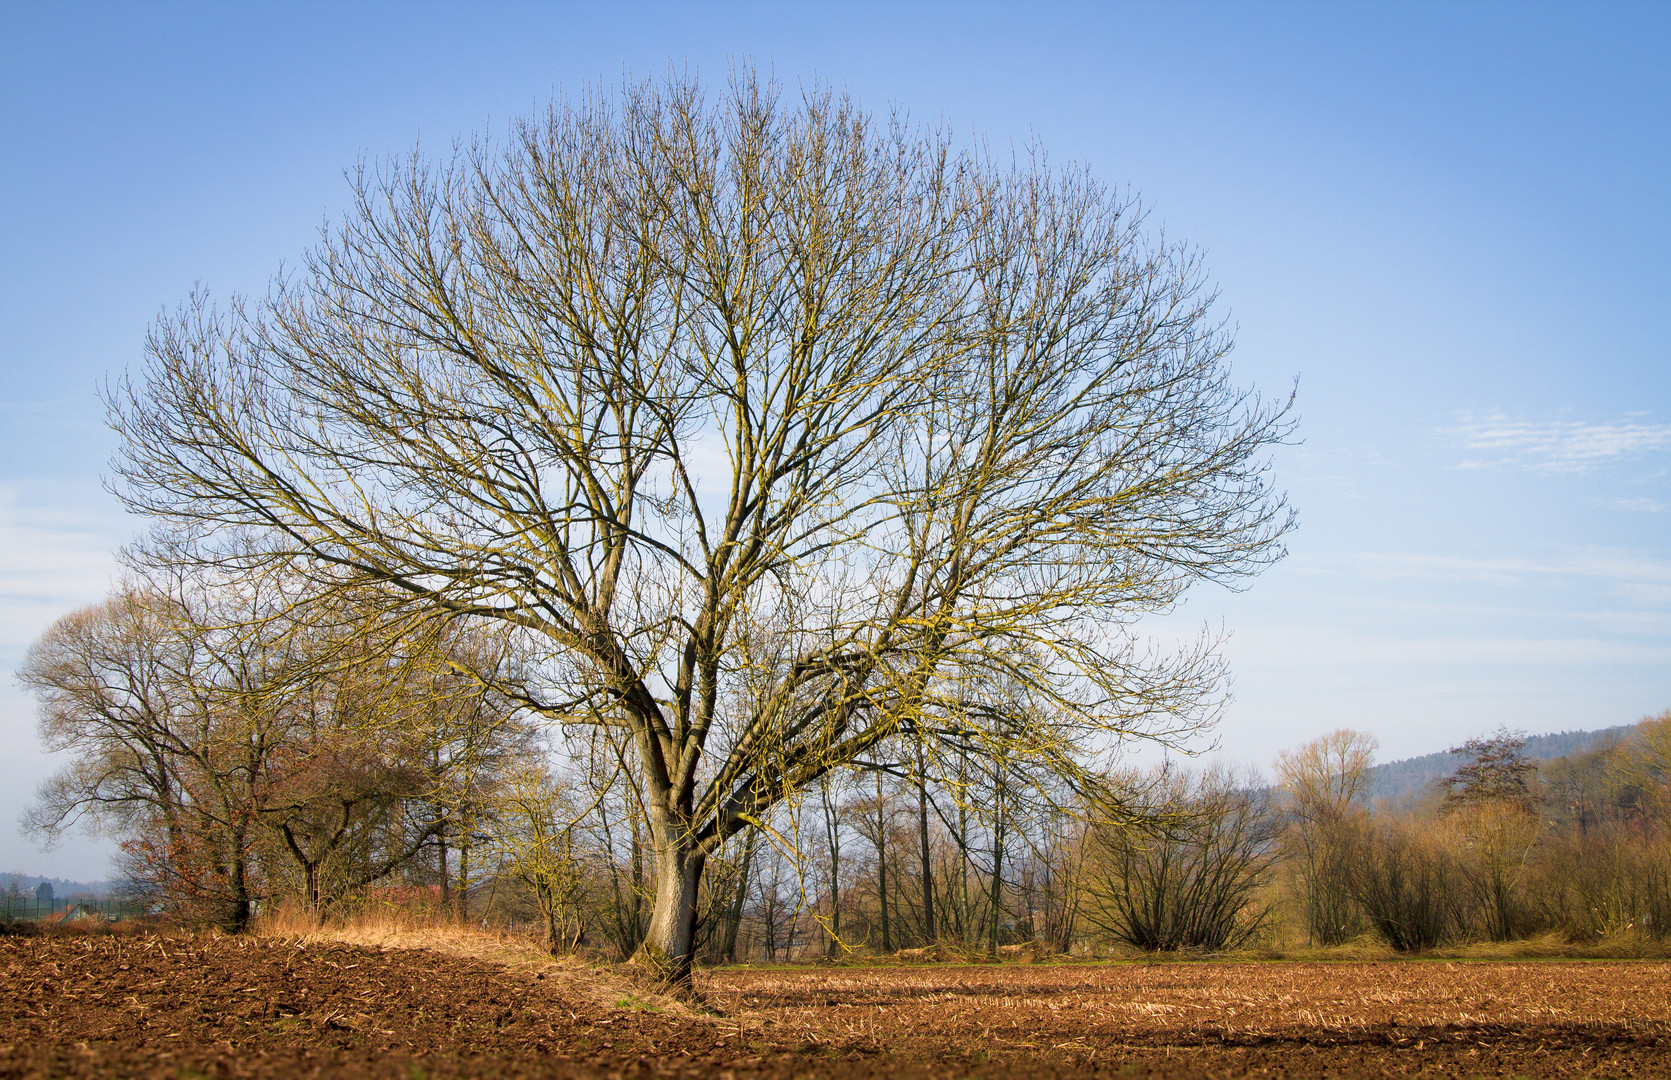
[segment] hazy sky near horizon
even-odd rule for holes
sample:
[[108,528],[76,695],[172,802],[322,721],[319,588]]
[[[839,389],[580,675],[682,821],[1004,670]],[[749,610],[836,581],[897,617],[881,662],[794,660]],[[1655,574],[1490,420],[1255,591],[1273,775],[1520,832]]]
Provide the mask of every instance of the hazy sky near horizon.
[[1623,724],[1671,706],[1671,64],[1671,5],[1486,4],[292,4],[6,4],[0,8],[0,662],[0,869],[102,877],[104,845],[79,839],[41,855],[12,824],[53,763],[36,750],[32,702],[9,680],[29,643],[56,617],[100,598],[115,580],[113,549],[142,530],[100,486],[113,445],[96,391],[139,360],[148,323],[200,283],[219,295],[261,291],[345,206],[353,163],[423,147],[432,153],[585,88],[687,67],[718,83],[733,60],[750,60],[789,87],[824,79],[876,112],[895,107],[1004,147],[1036,139],[1051,155],[1143,195],[1155,227],[1201,247],[1237,332],[1237,376],[1275,396],[1299,379],[1300,444],[1278,452],[1277,475],[1301,514],[1288,559],[1238,595],[1202,589],[1154,629],[1161,636],[1204,623],[1226,630],[1236,696],[1217,735],[1226,754],[1265,766],[1274,752],[1341,725],[1374,732],[1387,759],[1429,752],[1502,725],[1535,732]]

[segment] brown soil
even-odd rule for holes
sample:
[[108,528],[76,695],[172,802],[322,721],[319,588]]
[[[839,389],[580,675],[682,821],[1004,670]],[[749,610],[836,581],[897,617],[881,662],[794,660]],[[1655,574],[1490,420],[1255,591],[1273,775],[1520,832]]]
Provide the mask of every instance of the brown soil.
[[432,952],[265,939],[146,936],[0,938],[0,1077],[542,1077],[1001,1077],[1265,1075],[1671,1076],[1671,964],[1659,962],[1511,962],[1062,964],[729,970],[702,973],[699,985],[724,1016],[711,1017],[659,1003],[616,976],[561,966],[504,965]]

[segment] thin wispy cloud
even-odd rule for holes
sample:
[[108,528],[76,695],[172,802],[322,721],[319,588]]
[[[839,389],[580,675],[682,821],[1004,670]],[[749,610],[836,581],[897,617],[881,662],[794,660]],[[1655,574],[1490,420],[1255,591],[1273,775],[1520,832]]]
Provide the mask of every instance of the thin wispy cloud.
[[23,498],[14,488],[0,488],[0,657],[8,659],[19,653],[49,622],[73,608],[96,600],[107,590],[118,572],[113,550],[125,538],[118,531],[126,522],[115,514],[102,518],[79,507],[43,505]]
[[1671,645],[1664,642],[1623,642],[1598,637],[1555,635],[1549,637],[1441,635],[1418,637],[1353,632],[1332,624],[1323,626],[1255,627],[1238,632],[1231,647],[1234,660],[1241,666],[1282,671],[1321,663],[1346,671],[1397,665],[1443,666],[1540,665],[1564,669],[1671,664]]
[[1629,420],[1601,422],[1569,420],[1535,421],[1512,418],[1501,412],[1479,413],[1461,412],[1454,432],[1470,456],[1461,463],[1463,468],[1516,467],[1551,473],[1577,473],[1616,459],[1671,450],[1671,424],[1658,424]]
[[72,836],[54,853],[43,853],[14,826],[37,785],[65,760],[44,754],[35,738],[35,701],[13,682],[12,675],[30,643],[57,618],[82,605],[97,601],[118,576],[113,550],[129,533],[130,520],[111,508],[92,484],[70,484],[26,491],[14,484],[0,484],[0,744],[8,749],[0,763],[0,870],[27,868],[30,872],[92,877],[103,875],[112,852],[108,841]]
[[1343,574],[1363,580],[1378,581],[1465,582],[1498,587],[1547,587],[1559,581],[1624,600],[1631,608],[1671,606],[1671,559],[1640,549],[1591,547],[1573,549],[1545,558],[1507,557],[1475,557],[1404,553],[1366,552],[1342,558],[1312,560],[1311,571],[1326,574]]

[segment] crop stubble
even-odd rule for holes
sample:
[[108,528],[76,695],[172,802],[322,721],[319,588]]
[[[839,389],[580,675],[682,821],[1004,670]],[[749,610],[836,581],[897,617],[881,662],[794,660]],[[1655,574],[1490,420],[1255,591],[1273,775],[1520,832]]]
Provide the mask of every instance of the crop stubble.
[[568,1077],[656,1076],[781,1077],[1176,1075],[1671,1075],[1671,964],[1652,962],[1155,963],[766,968],[703,972],[699,984],[724,1016],[660,1010],[617,978],[570,968],[502,965],[423,951],[243,938],[149,935],[128,937],[0,938],[0,1077],[95,1076]]

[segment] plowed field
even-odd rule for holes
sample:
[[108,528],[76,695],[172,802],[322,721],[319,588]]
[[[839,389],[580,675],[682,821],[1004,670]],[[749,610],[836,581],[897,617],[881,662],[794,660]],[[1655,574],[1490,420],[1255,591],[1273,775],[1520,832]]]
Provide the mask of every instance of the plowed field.
[[617,1077],[761,1077],[1246,1075],[1671,1076],[1671,964],[1644,962],[1061,964],[733,970],[704,973],[699,983],[722,1017],[649,1008],[617,979],[559,967],[505,966],[430,952],[217,937],[0,938],[0,1076],[7,1077]]

